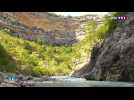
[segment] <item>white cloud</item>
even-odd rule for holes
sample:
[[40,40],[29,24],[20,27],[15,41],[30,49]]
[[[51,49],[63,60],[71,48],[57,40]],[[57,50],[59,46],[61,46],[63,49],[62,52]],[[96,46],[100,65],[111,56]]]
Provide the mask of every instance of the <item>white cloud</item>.
[[91,14],[104,15],[109,13],[107,12],[52,12],[50,13],[54,13],[58,15],[69,16],[80,16],[84,15]]

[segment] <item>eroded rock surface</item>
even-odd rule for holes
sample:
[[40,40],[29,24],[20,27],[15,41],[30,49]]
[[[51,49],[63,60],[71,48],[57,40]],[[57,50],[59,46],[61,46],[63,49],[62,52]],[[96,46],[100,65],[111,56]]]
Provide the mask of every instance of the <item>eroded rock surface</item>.
[[74,73],[73,72],[73,76],[80,77],[84,77],[87,79],[92,80],[90,79],[97,80],[103,80],[122,81],[134,81],[134,13],[132,12],[130,13],[128,13],[129,20],[127,20],[124,24],[124,26],[117,27],[114,32],[110,34],[110,36],[106,38],[104,42],[99,46],[95,46],[92,53],[91,61],[86,66],[79,70]]

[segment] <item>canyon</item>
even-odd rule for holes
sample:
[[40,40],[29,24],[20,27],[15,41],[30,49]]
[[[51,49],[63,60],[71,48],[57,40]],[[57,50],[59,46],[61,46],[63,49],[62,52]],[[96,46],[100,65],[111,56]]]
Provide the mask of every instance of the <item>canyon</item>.
[[[60,86],[67,87],[99,87],[103,86],[105,87],[109,86],[113,87],[116,86],[133,87],[134,75],[134,61],[133,57],[134,49],[134,34],[133,36],[134,28],[134,12],[128,12],[124,15],[128,17],[128,20],[121,22],[122,21],[105,20],[109,23],[104,23],[99,16],[95,15],[88,15],[77,17],[65,16],[61,16],[46,12],[0,12],[0,29],[1,27],[0,36],[1,41],[0,46],[0,54],[2,58],[0,60],[0,66],[1,70],[0,77],[0,86],[12,87],[56,87]],[[5,71],[10,71],[14,69],[15,73],[8,73]],[[90,24],[90,21],[95,21],[95,27],[94,23]],[[116,26],[115,28],[111,28],[112,24]],[[105,26],[99,28],[97,27],[101,25]],[[99,17],[96,19],[91,19],[95,17]],[[94,46],[93,44],[87,42],[94,42]],[[103,40],[98,42],[97,39]],[[81,64],[80,68],[76,65],[80,65]],[[13,75],[15,79],[12,80]],[[87,29],[84,27],[89,26]],[[109,29],[111,31],[105,31]],[[86,62],[82,62],[86,59]],[[89,33],[87,37],[87,33]],[[69,72],[74,71],[71,73]]]

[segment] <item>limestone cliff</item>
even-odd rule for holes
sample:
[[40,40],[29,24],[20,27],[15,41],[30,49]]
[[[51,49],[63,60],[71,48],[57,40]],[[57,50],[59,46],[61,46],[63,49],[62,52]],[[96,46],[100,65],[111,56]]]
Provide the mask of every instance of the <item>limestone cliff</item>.
[[124,81],[134,81],[134,14],[133,12],[129,12],[127,15],[129,19],[120,26],[119,26],[105,39],[103,43],[94,47],[92,52],[91,61],[85,66],[81,69],[72,74],[74,75],[72,76],[80,77],[84,77],[87,79],[100,80]]
[[85,33],[82,27],[80,26],[82,25],[88,20],[86,19],[82,20],[74,17],[65,17],[56,15],[51,13],[45,12],[1,12],[0,15],[0,27],[3,28],[7,28],[11,30],[12,35],[24,38],[24,39],[33,40],[41,42],[46,42],[52,44],[71,44],[75,43],[81,39],[81,37],[85,35]]

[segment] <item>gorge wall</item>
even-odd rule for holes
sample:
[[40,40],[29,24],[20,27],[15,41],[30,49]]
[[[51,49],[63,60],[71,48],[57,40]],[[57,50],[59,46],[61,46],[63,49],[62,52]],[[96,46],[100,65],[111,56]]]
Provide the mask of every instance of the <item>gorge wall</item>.
[[129,19],[125,22],[123,22],[123,25],[118,26],[104,41],[102,44],[97,44],[93,49],[91,57],[91,61],[85,66],[79,70],[75,71],[72,75],[72,76],[79,77],[85,77],[86,79],[93,80],[99,80],[118,81],[134,81],[134,14],[133,12],[129,12],[127,15]]
[[45,43],[56,44],[72,44],[77,42],[83,38],[85,34],[83,24],[89,20],[85,18],[86,19],[81,18],[71,17],[57,16],[57,15],[45,12],[1,12],[0,15],[0,27],[10,29],[12,34],[11,35],[24,38],[25,39],[32,40]]

